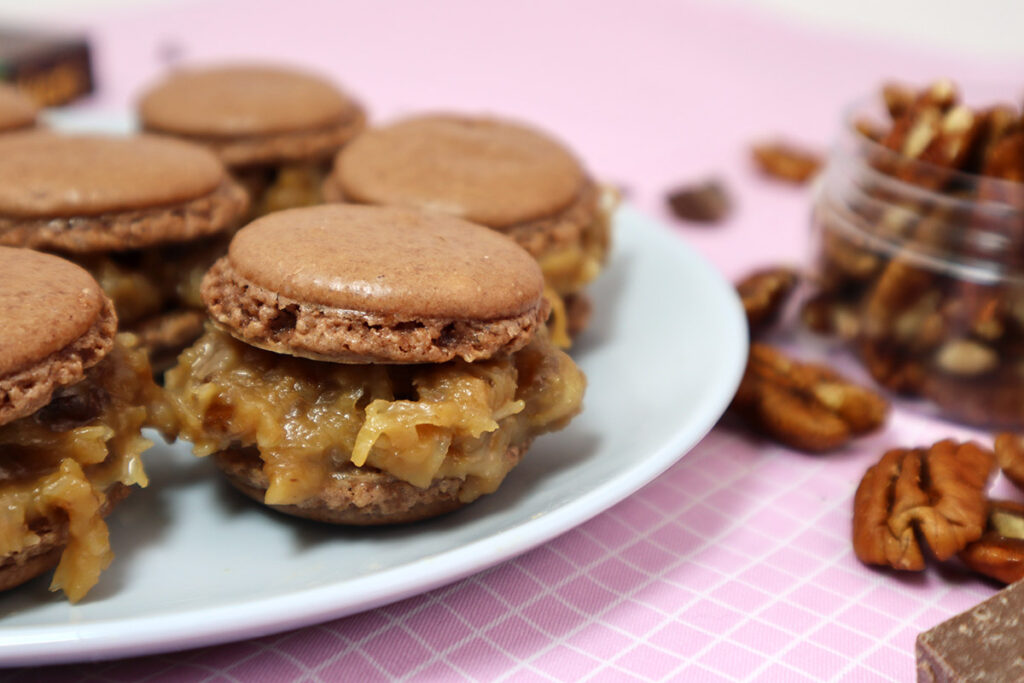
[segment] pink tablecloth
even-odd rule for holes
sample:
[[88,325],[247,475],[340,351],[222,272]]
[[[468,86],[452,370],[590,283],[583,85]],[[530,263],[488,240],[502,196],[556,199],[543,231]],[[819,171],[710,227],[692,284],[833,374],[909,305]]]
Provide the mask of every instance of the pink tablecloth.
[[[457,584],[364,614],[285,634],[207,649],[108,663],[13,672],[12,679],[95,680],[509,680],[906,680],[911,677],[915,634],[991,595],[994,587],[951,569],[904,577],[867,569],[853,558],[849,538],[851,496],[863,471],[887,446],[929,442],[956,430],[900,410],[886,432],[825,458],[797,454],[720,427],[664,476],[613,509],[531,553]],[[228,0],[83,20],[95,33],[102,90],[96,106],[126,108],[141,85],[158,74],[168,53],[191,59],[258,56],[307,64],[333,74],[368,103],[377,121],[424,108],[483,110],[519,116],[556,131],[578,150],[598,177],[623,184],[636,205],[670,222],[661,202],[666,187],[712,172],[726,178],[739,202],[729,224],[713,229],[679,227],[677,231],[731,277],[756,264],[805,259],[807,192],[759,180],[748,166],[746,147],[752,139],[779,132],[821,146],[831,139],[842,104],[891,76],[920,81],[938,75],[990,80],[1001,74],[1000,64],[970,64],[951,56],[917,54],[903,47],[812,33],[745,11],[688,2],[520,2],[502,9],[469,0],[417,3]]]

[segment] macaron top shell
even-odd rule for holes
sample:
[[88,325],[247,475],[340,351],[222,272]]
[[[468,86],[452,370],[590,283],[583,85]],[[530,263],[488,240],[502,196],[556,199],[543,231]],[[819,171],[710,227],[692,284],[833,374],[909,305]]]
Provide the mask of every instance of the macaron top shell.
[[332,205],[281,212],[262,217],[239,232],[230,245],[228,259],[241,275],[262,286],[298,300],[341,309],[382,314],[402,314],[411,316],[492,319],[520,313],[534,306],[543,289],[543,280],[532,258],[510,240],[486,228],[440,214],[431,214],[401,208]]
[[572,204],[586,179],[583,168],[563,145],[534,129],[508,121],[447,115],[436,115],[413,118],[363,133],[338,154],[332,180],[346,199],[361,203],[404,206],[440,211],[494,228],[500,228],[550,216]]
[[0,425],[32,412],[48,402],[54,388],[75,383],[83,377],[84,370],[100,361],[111,348],[116,328],[112,305],[93,278],[82,268],[56,256],[25,249],[0,247],[0,305],[4,318],[0,331]]
[[354,115],[360,108],[330,82],[316,75],[299,70],[260,65],[225,65],[206,69],[187,69],[175,73],[145,93],[140,102],[140,114],[145,127],[178,135],[199,136],[247,136],[295,131],[331,126]]
[[0,326],[0,376],[19,370],[63,348],[90,329],[104,305],[104,296],[98,284],[83,268],[55,256],[29,250],[0,247],[0,306],[4,324]]
[[277,352],[343,363],[408,363],[443,362],[458,356],[469,361],[524,347],[548,313],[541,270],[532,257],[511,240],[491,230],[448,216],[395,207],[376,207],[334,204],[277,212],[254,221],[234,236],[227,256],[219,260],[203,279],[202,296],[214,321],[241,341]]
[[38,109],[34,103],[24,94],[13,86],[0,83],[0,132],[35,126]]
[[226,176],[223,166],[212,153],[196,145],[157,136],[110,137],[81,135],[62,136],[45,132],[31,132],[0,136],[0,215],[34,218],[88,216],[113,211],[145,209],[187,201],[203,196],[218,188]]

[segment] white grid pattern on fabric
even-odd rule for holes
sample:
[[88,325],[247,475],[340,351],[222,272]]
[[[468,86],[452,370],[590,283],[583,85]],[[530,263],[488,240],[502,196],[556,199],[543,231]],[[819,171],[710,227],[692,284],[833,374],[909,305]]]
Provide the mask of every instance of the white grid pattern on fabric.
[[[515,560],[442,589],[355,617],[246,643],[245,651],[232,657],[239,645],[75,668],[75,678],[92,681],[153,680],[170,674],[202,681],[243,681],[260,657],[276,658],[295,667],[294,681],[332,680],[334,667],[356,661],[371,678],[404,681],[441,676],[447,679],[510,680],[525,676],[548,681],[636,677],[637,681],[704,678],[746,682],[779,675],[796,680],[904,680],[912,669],[912,651],[904,650],[897,657],[888,643],[905,632],[919,630],[923,614],[951,615],[957,609],[944,604],[959,589],[940,582],[926,589],[904,584],[889,574],[861,567],[852,560],[847,527],[837,528],[837,520],[846,520],[857,472],[877,457],[867,454],[841,468],[827,458],[810,458],[772,447],[753,448],[743,437],[717,430],[690,455],[649,486],[596,519]],[[414,664],[398,671],[378,656],[378,640],[400,638],[425,652]],[[724,541],[772,514],[772,533],[759,529],[759,548],[727,547]],[[666,644],[659,635],[678,625],[707,641],[686,654]],[[739,637],[749,629],[771,629],[789,642],[767,653]],[[336,650],[309,666],[291,646],[296,641],[337,644]],[[494,583],[509,577],[533,590],[531,596],[512,599]],[[417,621],[439,612],[452,627],[440,633],[422,633]],[[909,601],[914,607],[894,616],[884,602],[872,602],[880,591]],[[757,662],[740,674],[714,654],[728,651]],[[798,657],[803,648],[827,658],[817,665],[839,664],[826,675]],[[834,624],[863,646],[854,652],[829,638]],[[718,629],[691,621],[703,609],[728,618]],[[525,631],[537,641],[510,647],[502,631]],[[773,618],[778,609],[805,617],[806,624],[785,623]],[[622,618],[623,610],[643,613],[649,621],[638,628]],[[757,585],[756,573],[771,571],[779,590]],[[586,672],[551,666],[571,655]],[[928,441],[927,424],[900,436]],[[466,652],[491,652],[488,668],[477,658],[460,659]],[[980,586],[966,589],[979,600],[991,589]],[[616,572],[629,572],[629,585],[616,585]],[[486,605],[474,612],[474,600],[497,604],[497,613]],[[716,502],[738,503],[737,509],[718,510]],[[219,653],[222,666],[205,663],[212,653]],[[835,588],[824,577],[839,576],[844,584]],[[814,491],[845,491],[828,499]],[[882,631],[860,622],[870,620],[883,625]],[[708,518],[717,523],[711,530],[700,527]],[[682,547],[674,542],[676,536],[690,542]],[[739,591],[740,598],[721,597]]]

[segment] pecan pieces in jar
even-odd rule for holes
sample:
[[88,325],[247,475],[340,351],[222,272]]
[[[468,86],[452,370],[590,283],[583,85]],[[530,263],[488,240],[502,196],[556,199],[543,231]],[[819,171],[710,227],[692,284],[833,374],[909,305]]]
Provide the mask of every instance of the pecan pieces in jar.
[[836,449],[854,437],[876,430],[884,423],[888,410],[888,402],[873,391],[852,383],[831,369],[823,366],[795,361],[769,345],[754,342],[751,346],[746,372],[730,408],[757,431],[793,448],[820,453]]
[[940,560],[949,559],[982,536],[986,525],[988,506],[985,490],[995,467],[995,455],[974,442],[958,443],[945,439],[926,449],[896,449],[886,452],[880,461],[866,472],[855,494],[853,522],[853,543],[856,556],[866,564],[884,565],[901,570],[922,570],[925,564],[921,541],[926,542],[933,555]]
[[801,317],[808,328],[848,341],[874,379],[891,391],[928,399],[951,417],[977,425],[1024,425],[1024,244],[1024,119],[1017,108],[1000,104],[986,108],[965,106],[952,82],[944,79],[919,90],[891,85],[882,91],[889,121],[855,119],[831,161],[814,209],[818,243],[818,258],[810,279],[815,287],[805,302]]

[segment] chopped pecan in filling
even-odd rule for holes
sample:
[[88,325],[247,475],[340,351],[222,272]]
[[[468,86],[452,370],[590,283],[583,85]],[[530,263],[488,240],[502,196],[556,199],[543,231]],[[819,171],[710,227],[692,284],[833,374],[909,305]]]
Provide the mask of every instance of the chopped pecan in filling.
[[240,167],[232,169],[233,176],[249,191],[251,199],[250,219],[253,219],[275,211],[319,204],[324,201],[322,187],[325,178],[329,175],[331,160],[322,161],[286,163],[278,165],[260,165]]
[[113,558],[103,517],[109,493],[120,485],[148,484],[139,455],[151,444],[140,436],[140,429],[147,421],[147,406],[154,406],[156,415],[166,415],[147,360],[131,335],[120,335],[108,357],[87,371],[83,381],[57,391],[48,405],[33,414],[0,427],[0,557],[8,557],[7,563],[17,563],[20,557],[29,557],[46,539],[63,538],[67,541],[50,589],[63,589],[70,601],[80,600],[97,581],[100,573]]
[[203,305],[200,298],[199,290],[202,277],[215,260],[227,250],[229,236],[219,236],[193,242],[120,252],[63,255],[88,270],[114,302],[122,329],[130,329],[147,319],[172,309],[189,308],[201,309]]
[[345,365],[290,357],[250,347],[215,329],[209,329],[166,376],[166,388],[179,417],[179,435],[193,443],[196,455],[206,456],[231,447],[257,447],[269,483],[264,502],[276,505],[297,504],[317,496],[326,481],[351,465],[375,469],[423,489],[439,478],[464,479],[459,498],[465,503],[496,489],[509,470],[508,448],[528,445],[535,436],[562,427],[580,410],[586,378],[567,355],[554,348],[543,333],[516,354],[472,363],[457,360],[437,365]]
[[508,228],[505,232],[538,260],[549,287],[562,296],[577,292],[597,276],[606,259],[610,241],[611,219],[617,200],[616,193],[589,181],[575,202],[555,217],[532,221]]

